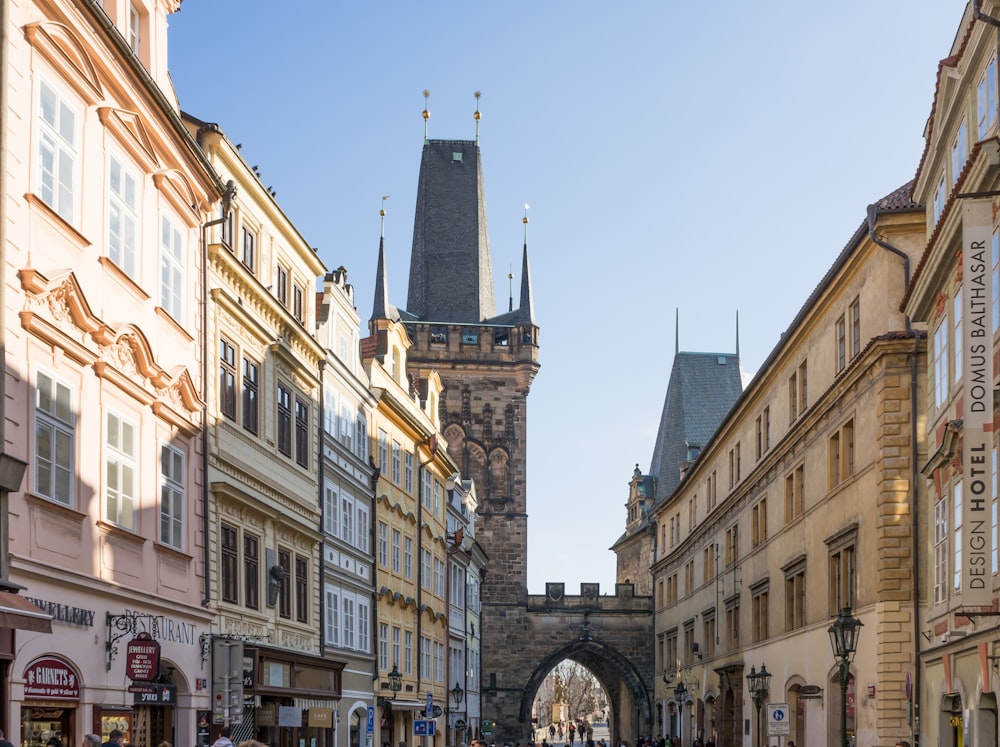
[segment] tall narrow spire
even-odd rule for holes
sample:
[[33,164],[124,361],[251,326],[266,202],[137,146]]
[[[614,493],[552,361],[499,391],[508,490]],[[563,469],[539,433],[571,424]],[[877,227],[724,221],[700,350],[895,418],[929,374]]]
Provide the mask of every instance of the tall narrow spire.
[[530,206],[525,203],[525,214],[523,219],[524,231],[524,239],[522,265],[522,273],[520,295],[519,315],[524,322],[535,325],[535,321],[533,315],[533,303],[528,254],[527,231],[529,220],[527,215],[527,211]]
[[474,114],[475,126],[475,141],[478,146],[479,140],[479,125],[481,118],[481,113],[479,109],[479,101],[481,94],[481,92],[477,90],[474,94],[476,101],[476,110]]
[[736,314],[736,340],[735,355],[738,360],[740,356],[739,327],[739,313],[737,309]]
[[382,207],[379,212],[380,218],[380,240],[379,245],[373,308],[371,319],[388,319],[392,317],[392,308],[388,300],[387,272],[384,255],[384,231],[386,211],[384,205],[389,196],[382,196]]
[[428,105],[428,101],[430,93],[429,89],[423,89],[423,96],[425,100],[425,105],[422,113],[422,117],[424,121],[424,140],[427,141],[428,137],[428,122],[430,115]]

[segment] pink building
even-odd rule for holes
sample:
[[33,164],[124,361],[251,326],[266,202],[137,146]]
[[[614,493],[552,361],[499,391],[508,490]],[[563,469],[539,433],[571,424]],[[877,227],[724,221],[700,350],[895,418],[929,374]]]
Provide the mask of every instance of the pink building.
[[199,713],[211,709],[211,665],[206,644],[211,615],[205,608],[203,397],[203,224],[219,217],[220,185],[184,127],[166,73],[166,17],[180,8],[177,0],[0,0],[2,25],[0,248],[3,254],[0,308],[4,338],[3,450],[29,466],[9,498],[9,580],[26,588],[21,593],[52,616],[51,633],[0,630],[2,671],[0,725],[20,747],[43,747],[50,735],[77,746],[83,734],[120,730],[139,747],[167,740],[193,745]]

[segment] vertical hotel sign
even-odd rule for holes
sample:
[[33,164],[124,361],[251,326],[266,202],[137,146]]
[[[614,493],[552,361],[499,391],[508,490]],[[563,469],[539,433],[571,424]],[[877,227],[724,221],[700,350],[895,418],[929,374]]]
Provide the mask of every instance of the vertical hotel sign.
[[991,462],[993,414],[993,373],[991,279],[992,204],[990,199],[968,199],[963,201],[962,250],[962,308],[964,322],[962,326],[963,386],[963,506],[961,546],[961,598],[963,606],[988,606],[992,603],[991,572]]

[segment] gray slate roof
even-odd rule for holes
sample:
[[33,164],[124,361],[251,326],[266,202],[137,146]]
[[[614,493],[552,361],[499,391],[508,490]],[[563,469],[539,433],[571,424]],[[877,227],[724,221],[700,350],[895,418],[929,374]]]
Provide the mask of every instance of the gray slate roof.
[[474,141],[442,140],[427,140],[424,145],[420,167],[412,246],[406,312],[425,321],[440,322],[477,323],[496,315],[480,149]]
[[656,478],[656,502],[669,496],[680,482],[682,465],[692,460],[688,447],[695,447],[699,451],[708,443],[743,391],[741,363],[737,354],[679,352],[675,354],[649,472]]

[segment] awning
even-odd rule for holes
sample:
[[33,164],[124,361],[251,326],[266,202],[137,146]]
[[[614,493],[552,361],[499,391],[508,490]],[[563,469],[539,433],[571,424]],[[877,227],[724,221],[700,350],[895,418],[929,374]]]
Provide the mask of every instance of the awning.
[[392,710],[403,710],[424,711],[426,707],[426,701],[403,699],[393,699],[390,701]]
[[45,633],[51,633],[51,622],[53,618],[33,603],[15,593],[0,593],[0,627],[10,628]]

